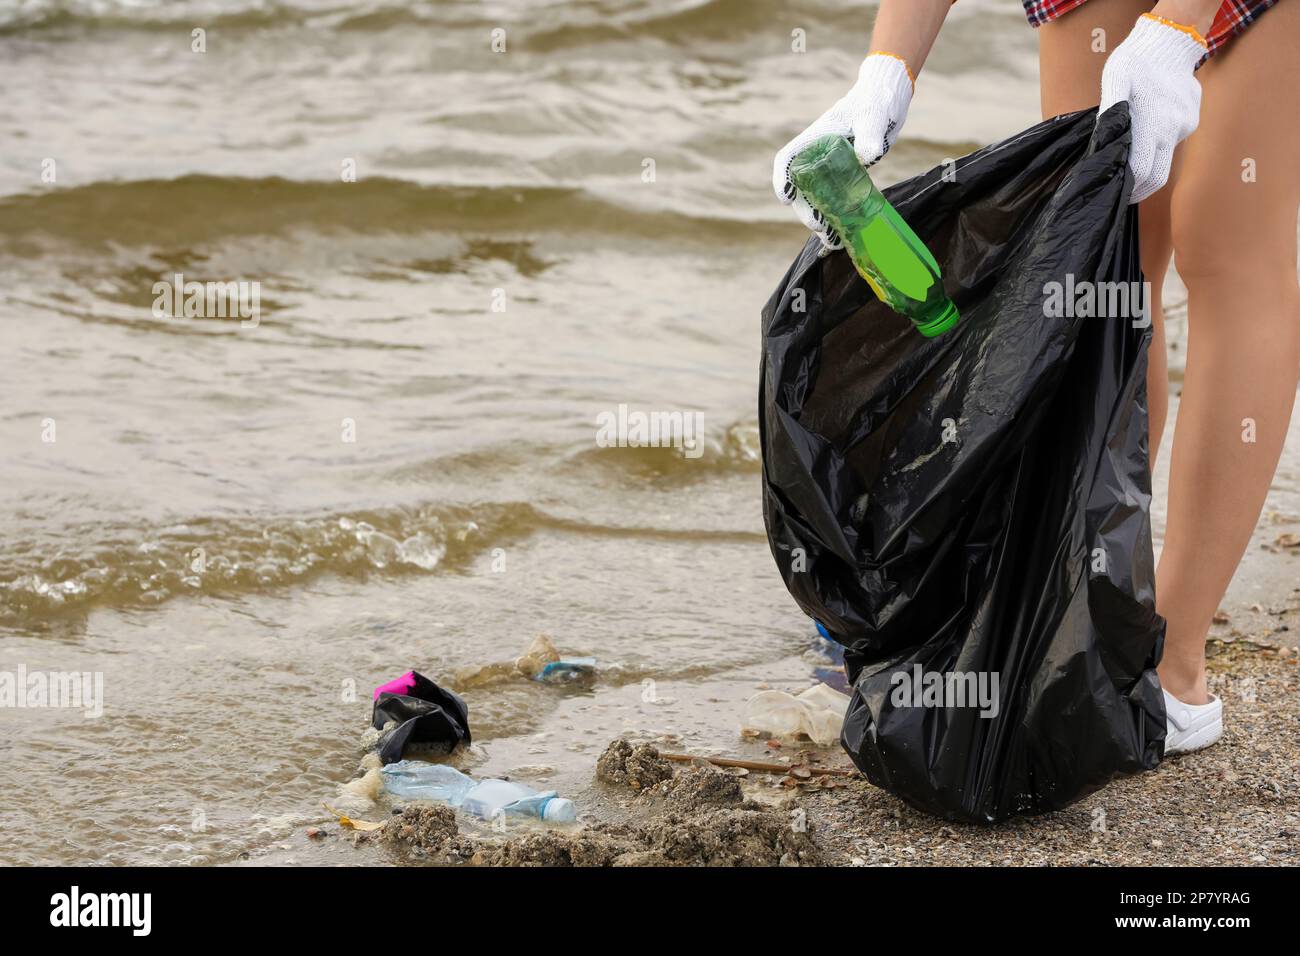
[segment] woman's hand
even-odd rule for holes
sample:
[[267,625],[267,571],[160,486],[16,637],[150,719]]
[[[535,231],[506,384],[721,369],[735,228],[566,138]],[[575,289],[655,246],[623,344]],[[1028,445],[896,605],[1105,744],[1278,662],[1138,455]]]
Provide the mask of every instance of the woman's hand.
[[800,219],[820,237],[825,248],[839,248],[841,242],[789,181],[789,165],[798,153],[818,138],[835,133],[852,139],[858,157],[866,167],[881,159],[896,139],[906,117],[912,97],[916,75],[922,67],[953,0],[880,0],[873,30],[873,50],[860,66],[858,80],[846,95],[776,154],[773,171],[773,186],[780,201],[793,207]]
[[784,203],[792,206],[800,219],[819,236],[825,248],[837,248],[842,244],[819,215],[798,192],[789,176],[789,168],[796,155],[816,140],[829,135],[840,135],[852,140],[856,154],[864,166],[870,166],[882,158],[895,140],[905,120],[913,91],[913,81],[906,63],[894,54],[873,51],[862,63],[857,81],[850,91],[776,154],[773,170],[773,185],[778,198]]
[[1134,180],[1130,203],[1138,203],[1163,187],[1168,179],[1175,147],[1195,130],[1199,119],[1201,88],[1193,72],[1206,51],[1206,43],[1197,30],[1151,14],[1144,14],[1124,41],[1112,52],[1103,70],[1100,113],[1121,100],[1129,102],[1132,144],[1128,161]]

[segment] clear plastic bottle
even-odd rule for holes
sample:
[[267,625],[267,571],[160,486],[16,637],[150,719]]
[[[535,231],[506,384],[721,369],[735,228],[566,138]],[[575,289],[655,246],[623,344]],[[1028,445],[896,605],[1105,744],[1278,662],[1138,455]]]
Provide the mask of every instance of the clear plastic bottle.
[[521,784],[497,779],[486,779],[465,795],[462,808],[467,812],[484,819],[492,819],[499,813],[534,817],[548,822],[569,823],[576,821],[576,810],[571,801],[557,796],[556,791],[537,792]]
[[447,765],[410,760],[403,760],[384,766],[380,771],[387,791],[397,797],[410,800],[427,800],[457,807],[461,805],[466,794],[476,786],[476,782],[470,777]]
[[558,796],[555,791],[537,792],[522,784],[492,778],[478,781],[447,765],[408,760],[403,760],[383,767],[381,773],[386,791],[401,799],[443,803],[484,819],[492,819],[498,813],[533,817],[554,823],[570,823],[576,821],[576,808],[570,800]]
[[814,142],[796,156],[790,167],[791,179],[810,204],[819,211],[842,240],[855,267],[883,302],[911,319],[923,336],[934,337],[956,326],[960,313],[944,291],[939,268],[931,253],[872,182],[847,139],[841,136],[826,136]]

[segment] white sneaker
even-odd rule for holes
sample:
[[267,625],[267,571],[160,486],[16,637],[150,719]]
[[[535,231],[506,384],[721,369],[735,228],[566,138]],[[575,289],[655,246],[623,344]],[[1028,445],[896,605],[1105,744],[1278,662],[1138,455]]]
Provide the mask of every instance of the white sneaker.
[[1210,746],[1219,740],[1223,734],[1222,701],[1212,694],[1208,703],[1203,705],[1190,705],[1163,691],[1167,714],[1167,730],[1165,746],[1165,756],[1191,752]]

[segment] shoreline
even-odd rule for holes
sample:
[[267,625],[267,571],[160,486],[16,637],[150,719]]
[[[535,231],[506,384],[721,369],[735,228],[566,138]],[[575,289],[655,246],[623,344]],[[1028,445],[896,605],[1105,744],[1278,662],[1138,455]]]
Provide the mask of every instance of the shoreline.
[[[1168,759],[1153,771],[1119,778],[1068,808],[988,825],[953,823],[921,812],[856,776],[772,775],[695,763],[669,763],[652,744],[615,740],[593,769],[594,790],[604,795],[600,817],[577,828],[547,829],[525,824],[508,836],[465,821],[446,808],[407,803],[378,833],[353,833],[354,846],[384,847],[385,862],[427,865],[550,866],[950,866],[1296,865],[1300,859],[1300,655],[1293,646],[1260,635],[1235,637],[1226,621],[1209,643],[1211,688],[1225,699],[1227,724],[1223,741],[1206,750]],[[791,766],[853,770],[841,748],[790,745],[768,750],[768,762],[789,760]],[[1277,615],[1286,634],[1300,626],[1300,608]]]

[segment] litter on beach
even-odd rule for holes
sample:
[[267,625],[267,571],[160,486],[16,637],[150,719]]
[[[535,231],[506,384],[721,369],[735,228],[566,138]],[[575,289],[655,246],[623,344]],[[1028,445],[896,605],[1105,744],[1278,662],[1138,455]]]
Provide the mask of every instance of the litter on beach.
[[379,756],[385,765],[400,760],[407,745],[422,744],[447,753],[471,742],[467,705],[458,695],[441,687],[428,678],[413,670],[375,689],[372,713],[372,728],[383,733],[379,743]]
[[747,701],[742,717],[742,732],[791,739],[804,736],[821,745],[833,744],[839,737],[840,730],[850,698],[821,682],[796,695],[774,690],[761,691]]
[[478,781],[448,765],[407,760],[385,766],[381,771],[385,788],[391,794],[404,800],[422,800],[445,804],[483,819],[491,820],[502,814],[524,817],[531,817],[553,823],[571,823],[577,821],[576,809],[571,801],[561,797],[554,791],[537,791],[516,782],[493,778]]

